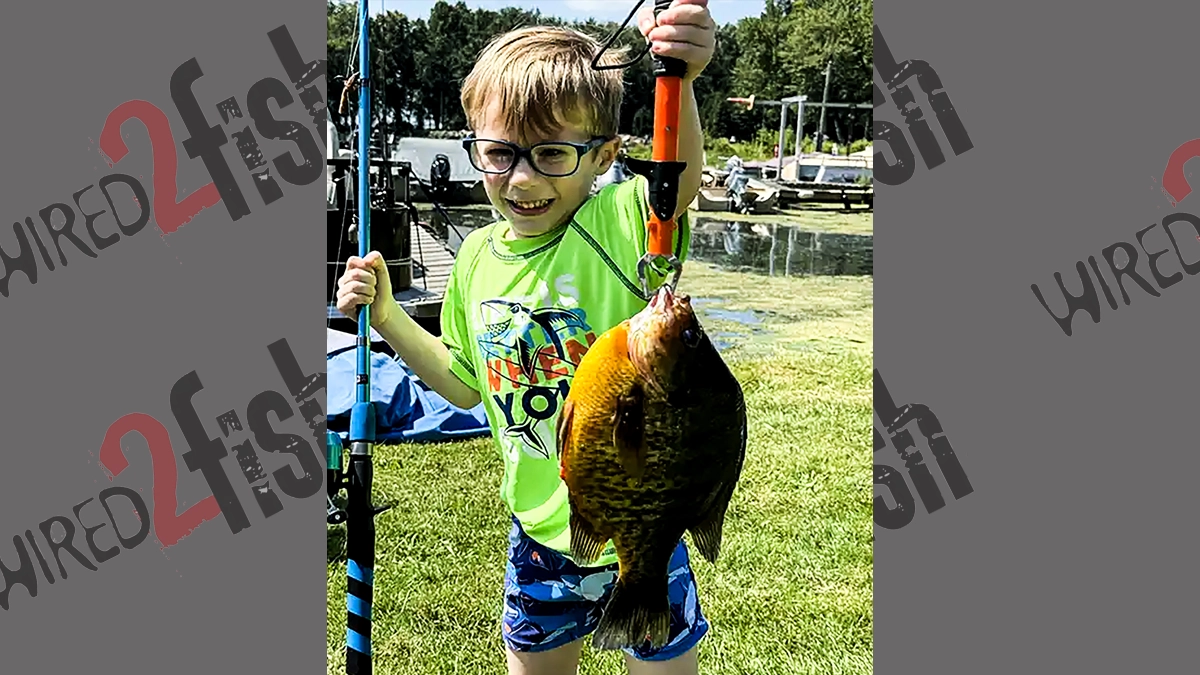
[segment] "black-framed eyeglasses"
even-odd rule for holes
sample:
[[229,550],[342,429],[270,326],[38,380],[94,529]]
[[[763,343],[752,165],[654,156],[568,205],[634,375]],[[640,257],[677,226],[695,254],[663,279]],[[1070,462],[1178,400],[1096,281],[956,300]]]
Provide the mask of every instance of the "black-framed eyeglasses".
[[537,143],[528,148],[503,140],[477,138],[472,134],[462,141],[471,163],[479,171],[490,174],[503,174],[511,171],[523,156],[536,171],[543,175],[556,178],[570,176],[578,170],[583,156],[612,139],[604,137],[594,137],[586,143],[559,141]]

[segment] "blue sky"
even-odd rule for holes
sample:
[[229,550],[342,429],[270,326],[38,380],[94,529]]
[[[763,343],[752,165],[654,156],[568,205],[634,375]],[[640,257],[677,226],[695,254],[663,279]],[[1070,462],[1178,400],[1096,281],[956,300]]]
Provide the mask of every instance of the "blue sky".
[[[568,20],[582,20],[593,18],[603,21],[608,20],[622,22],[636,4],[636,0],[463,0],[468,7],[495,10],[506,7],[515,7],[540,10],[544,16],[556,16]],[[710,12],[718,24],[735,23],[742,18],[750,16],[759,16],[763,8],[763,0],[710,0],[709,5]],[[427,18],[436,0],[369,0],[372,13],[383,11],[398,11],[412,18]],[[653,0],[645,0],[644,6],[652,5]]]

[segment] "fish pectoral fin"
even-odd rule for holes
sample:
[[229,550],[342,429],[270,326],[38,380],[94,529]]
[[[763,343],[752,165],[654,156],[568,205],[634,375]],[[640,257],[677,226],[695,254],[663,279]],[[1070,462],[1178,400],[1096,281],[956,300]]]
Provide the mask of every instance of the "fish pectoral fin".
[[719,553],[723,531],[723,522],[732,493],[734,484],[730,482],[721,484],[708,507],[701,515],[697,523],[688,528],[692,535],[694,545],[703,557],[710,563],[715,563]]
[[645,432],[644,394],[640,387],[635,387],[630,393],[618,398],[614,415],[613,442],[619,461],[625,470],[634,478],[640,480],[645,468],[646,453]]
[[556,429],[555,438],[559,457],[560,471],[560,478],[566,481],[567,469],[567,460],[573,419],[574,401],[569,398],[565,401],[556,423]]
[[580,563],[584,565],[593,562],[599,558],[608,539],[600,533],[576,510],[574,500],[569,500],[570,506],[570,518],[569,523],[571,535],[570,542],[572,556]]

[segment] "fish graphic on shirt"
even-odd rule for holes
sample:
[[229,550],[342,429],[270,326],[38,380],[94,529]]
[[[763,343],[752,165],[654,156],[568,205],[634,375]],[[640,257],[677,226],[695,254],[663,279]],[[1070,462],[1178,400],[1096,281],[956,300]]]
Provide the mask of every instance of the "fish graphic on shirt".
[[[552,440],[542,437],[543,417],[525,410],[528,392],[537,392],[530,400],[542,401],[540,412],[548,404],[559,405],[560,389],[554,382],[567,376],[563,373],[547,371],[539,366],[544,355],[562,362],[570,362],[567,341],[577,341],[586,344],[591,333],[582,308],[566,309],[555,307],[532,308],[522,303],[501,299],[494,299],[479,303],[483,328],[476,339],[488,362],[500,361],[512,365],[512,372],[501,373],[501,380],[508,384],[492,385],[498,401],[502,396],[501,389],[511,386],[513,390],[508,406],[511,423],[501,430],[504,436],[514,440],[531,456],[547,459],[553,455]],[[492,373],[500,374],[492,365]]]
[[570,310],[555,308],[530,309],[519,303],[503,300],[490,300],[480,303],[486,332],[479,340],[489,356],[517,363],[524,378],[532,379],[538,356],[544,351],[550,350],[560,361],[567,358],[562,336],[577,330],[586,332],[588,328],[579,309]]

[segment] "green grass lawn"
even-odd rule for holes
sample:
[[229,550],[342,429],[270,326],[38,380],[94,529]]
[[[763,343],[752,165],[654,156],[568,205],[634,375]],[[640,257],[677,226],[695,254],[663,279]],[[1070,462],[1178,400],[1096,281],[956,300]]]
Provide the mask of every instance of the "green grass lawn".
[[[688,263],[679,290],[701,299],[702,319],[708,331],[729,345],[723,353],[744,387],[749,415],[749,444],[744,472],[726,519],[721,556],[715,566],[693,554],[702,607],[713,628],[700,645],[700,671],[708,675],[836,675],[872,672],[873,573],[871,457],[872,279],[868,277],[783,278],[721,272],[703,264]],[[469,675],[506,672],[499,627],[508,520],[498,496],[501,462],[489,438],[457,443],[392,445],[375,448],[375,502],[396,504],[378,517],[373,646],[377,673]],[[329,673],[344,672],[345,592],[344,528],[329,528],[328,636]],[[620,653],[597,652],[587,646],[579,670],[584,675],[625,673]],[[751,325],[704,316],[714,310],[755,313]]]

